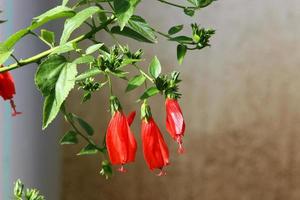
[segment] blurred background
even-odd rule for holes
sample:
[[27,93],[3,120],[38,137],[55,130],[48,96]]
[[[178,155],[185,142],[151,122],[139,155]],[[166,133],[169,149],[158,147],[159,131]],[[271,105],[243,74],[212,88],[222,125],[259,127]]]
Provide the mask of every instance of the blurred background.
[[[142,157],[139,127],[139,119],[134,122],[133,130],[138,140],[139,149],[136,162],[128,167],[129,172],[125,174],[117,174],[108,181],[99,175],[101,157],[93,156],[77,157],[76,154],[84,144],[59,147],[58,143],[60,135],[69,128],[62,120],[58,120],[43,134],[41,130],[41,98],[33,83],[33,77],[36,66],[27,67],[14,72],[18,92],[16,98],[17,108],[25,113],[21,117],[11,119],[9,108],[6,102],[0,104],[0,197],[4,200],[9,199],[12,183],[16,178],[20,178],[30,186],[38,187],[48,199],[76,200],[81,199],[96,200],[100,199],[111,200],[151,200],[155,199],[174,200],[199,200],[300,200],[300,149],[299,145],[300,117],[300,75],[298,54],[300,47],[298,19],[300,18],[300,2],[296,0],[283,1],[275,0],[225,0],[220,0],[198,13],[193,21],[217,31],[211,42],[212,47],[200,51],[189,52],[182,66],[178,66],[176,59],[176,46],[160,37],[157,45],[148,45],[121,38],[121,42],[127,43],[135,49],[141,48],[145,50],[146,64],[154,55],[158,56],[163,66],[163,72],[169,72],[175,69],[181,71],[182,84],[180,90],[184,94],[180,102],[184,112],[187,126],[184,141],[186,153],[180,157],[176,153],[176,144],[165,134],[171,153],[171,164],[167,169],[167,177],[157,177],[149,171]],[[0,28],[1,41],[11,33],[28,24],[30,19],[52,6],[56,5],[58,1],[20,0],[0,0],[0,10],[5,10],[5,17],[10,21]],[[89,103],[79,106],[81,94],[77,92],[72,93],[67,103],[69,109],[81,116],[93,125],[98,134],[97,139],[101,140],[109,120],[106,90],[99,92]],[[190,25],[191,19],[179,10],[153,1],[142,1],[136,12],[142,14],[152,26],[166,32],[170,26],[180,24]],[[116,90],[127,113],[132,110],[139,110],[139,105],[133,103],[142,91],[137,91],[124,95],[125,84],[118,80]],[[150,102],[153,109],[153,115],[164,133],[166,133],[163,97],[157,97]],[[29,39],[21,44],[17,52],[19,57],[26,57],[43,50],[44,46]],[[100,34],[98,39],[112,44],[109,36]],[[50,24],[49,28],[61,31],[57,24]]]

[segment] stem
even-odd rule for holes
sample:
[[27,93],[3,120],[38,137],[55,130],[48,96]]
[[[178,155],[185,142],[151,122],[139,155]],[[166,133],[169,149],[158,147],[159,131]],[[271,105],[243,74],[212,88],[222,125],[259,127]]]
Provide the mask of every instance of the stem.
[[[10,65],[9,66],[0,68],[0,73],[3,72],[8,71],[24,66],[32,63],[36,63],[42,59],[47,56],[59,47],[60,46],[57,46],[50,49],[40,53],[32,57],[22,60],[19,61],[19,63],[15,63]],[[91,38],[94,34],[103,29],[109,24],[113,22],[115,19],[115,17],[113,17],[94,29],[89,32],[74,39],[68,42],[73,43],[78,43],[86,39],[87,39]]]
[[17,62],[15,63],[19,63],[19,61],[13,54],[9,55]]
[[138,69],[138,71],[150,81],[153,83],[154,83],[154,80],[146,73],[138,66],[135,64],[132,65],[137,69]]
[[109,85],[110,91],[110,96],[113,96],[113,91],[111,79],[109,75],[109,74],[106,73],[107,80]]
[[84,135],[84,134],[79,131],[69,114],[67,113],[66,112],[64,105],[62,105],[62,109],[61,110],[63,113],[66,119],[78,135],[80,136],[90,144],[94,146],[98,151],[103,152],[104,149],[99,147],[99,146],[96,145],[94,141],[93,141],[88,137]]
[[157,0],[160,2],[166,4],[171,5],[175,7],[182,8],[180,9],[184,9],[187,7],[173,3],[163,0]]
[[41,37],[32,31],[29,31],[28,33],[34,36],[39,39],[44,43],[51,48],[53,48],[53,46],[49,43],[46,41]]

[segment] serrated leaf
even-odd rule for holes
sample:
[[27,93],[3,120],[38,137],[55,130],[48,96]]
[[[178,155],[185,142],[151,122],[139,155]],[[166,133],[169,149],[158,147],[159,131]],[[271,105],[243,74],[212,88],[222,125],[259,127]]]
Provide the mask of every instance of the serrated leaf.
[[93,145],[91,144],[89,144],[82,149],[81,150],[77,155],[89,155],[96,154],[98,153],[98,149]]
[[90,69],[77,76],[75,79],[76,81],[80,81],[85,79],[88,78],[93,77],[101,73],[103,73],[103,71],[101,71],[98,67],[94,67]]
[[179,44],[177,47],[177,59],[180,65],[181,64],[182,64],[184,58],[186,54],[187,48],[187,46],[185,45]]
[[100,49],[104,44],[102,43],[98,43],[100,44],[95,44],[91,46],[89,46],[86,50],[86,54],[91,54]]
[[35,76],[35,83],[37,87],[41,92],[44,96],[46,96],[50,94],[55,88],[56,81],[58,80],[60,73],[61,72],[63,67],[66,65],[67,61],[64,56],[57,55],[55,55],[48,58],[43,62],[39,66]]
[[63,33],[61,37],[60,44],[63,44],[67,42],[74,30],[75,30],[81,26],[84,22],[94,14],[101,11],[100,8],[99,8],[95,6],[91,6],[93,7],[89,7],[79,12],[74,16],[73,17],[66,20]]
[[142,75],[138,75],[134,77],[128,82],[128,85],[126,89],[126,92],[128,92],[140,86],[145,82],[146,78]]
[[68,63],[64,57],[56,55],[50,57],[41,64],[38,69],[35,78],[35,82],[37,86],[42,93],[45,98],[44,102],[43,111],[43,129],[45,129],[55,118],[59,111],[62,104],[67,97],[70,91],[75,85],[75,77],[77,73],[76,65],[72,63]]
[[120,30],[124,30],[123,29],[133,14],[135,9],[135,8],[140,1],[141,0],[114,0],[114,7],[117,19],[118,19],[119,27],[120,25]]
[[150,87],[152,88],[148,88],[142,95],[139,99],[139,100],[143,100],[155,95],[159,93],[160,91],[155,87]]
[[68,17],[66,18],[74,16],[77,13],[70,8],[63,6],[58,6],[54,8],[53,8],[42,14],[41,15],[34,18],[33,19],[32,25],[28,28],[31,30],[33,30],[37,28],[50,21],[61,18]]
[[172,27],[171,27],[168,32],[169,35],[171,35],[175,34],[179,32],[183,29],[184,25],[177,25]]
[[71,63],[67,63],[62,69],[59,76],[55,86],[55,98],[60,108],[61,105],[65,100],[69,94],[69,93],[73,88],[75,84],[75,80],[74,80],[78,72],[77,71],[77,67],[75,64]]
[[43,38],[43,40],[44,40],[49,44],[53,46],[55,42],[55,33],[51,31],[45,30],[47,29],[42,29],[41,32],[41,38]]
[[152,59],[152,60],[149,66],[149,73],[153,76],[151,77],[156,78],[160,75],[161,71],[161,66],[160,62],[156,56]]
[[157,42],[157,38],[154,31],[143,18],[139,16],[133,15],[128,22],[130,28],[145,38],[153,43]]
[[78,142],[77,133],[74,131],[69,131],[61,138],[60,143],[61,145],[72,144],[77,144]]
[[90,123],[88,123],[84,120],[78,116],[74,114],[71,114],[72,118],[80,125],[83,130],[85,130],[86,133],[91,136],[94,134],[94,130],[93,129],[89,124]]

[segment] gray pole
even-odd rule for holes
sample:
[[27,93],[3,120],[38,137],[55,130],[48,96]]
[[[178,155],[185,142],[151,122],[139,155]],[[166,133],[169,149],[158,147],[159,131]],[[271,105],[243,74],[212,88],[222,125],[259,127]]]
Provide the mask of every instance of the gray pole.
[[[53,125],[43,133],[41,129],[42,114],[41,116],[42,104],[42,98],[34,85],[34,73],[37,65],[32,65],[16,71],[12,72],[15,80],[17,93],[15,99],[18,110],[24,113],[20,116],[12,118],[10,115],[9,103],[0,99],[0,200],[7,200],[12,199],[12,187],[15,180],[19,177],[27,186],[38,188],[48,199],[59,200],[60,176],[60,161],[58,139],[59,132],[57,123]],[[57,1],[21,0],[0,0],[0,10],[4,10],[4,14],[0,18],[1,19],[5,18],[9,21],[1,26],[0,36],[1,42],[12,33],[29,25],[31,18],[40,14],[49,8],[57,5]],[[24,58],[29,57],[43,50],[45,46],[28,35],[26,39],[16,46],[15,50],[17,58]]]

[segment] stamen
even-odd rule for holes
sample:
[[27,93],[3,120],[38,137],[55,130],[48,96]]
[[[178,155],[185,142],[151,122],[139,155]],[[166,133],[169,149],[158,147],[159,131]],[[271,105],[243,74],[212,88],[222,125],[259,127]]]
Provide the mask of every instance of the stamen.
[[185,150],[184,149],[182,139],[182,137],[180,136],[177,137],[177,142],[179,146],[177,151],[178,151],[179,154],[183,154]]
[[14,99],[10,99],[10,103],[12,111],[12,115],[13,117],[19,115],[23,113],[21,112],[17,112],[16,110],[16,106],[13,100]]
[[124,167],[123,165],[117,170],[122,173],[126,173],[127,171]]
[[161,168],[159,173],[157,174],[156,175],[160,177],[162,176],[166,176],[168,174],[162,169],[164,168]]

